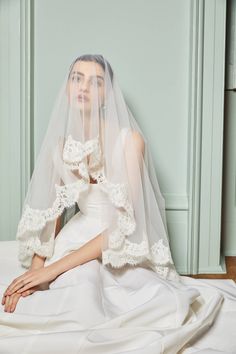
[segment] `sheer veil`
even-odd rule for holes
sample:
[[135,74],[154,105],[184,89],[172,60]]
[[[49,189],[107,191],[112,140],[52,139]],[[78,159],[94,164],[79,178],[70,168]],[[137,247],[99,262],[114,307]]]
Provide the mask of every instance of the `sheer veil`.
[[80,197],[89,193],[90,183],[96,183],[109,199],[111,207],[103,218],[107,225],[102,234],[102,262],[104,266],[119,268],[127,264],[149,267],[159,274],[162,278],[179,281],[180,277],[175,268],[171,254],[165,214],[165,201],[160,190],[147,141],[125,101],[114,72],[109,63],[102,55],[86,54],[76,58],[68,69],[51,114],[48,127],[38,155],[23,206],[16,237],[19,242],[19,262],[24,267],[29,269],[34,253],[50,259],[54,249],[56,221],[65,210],[79,206]]

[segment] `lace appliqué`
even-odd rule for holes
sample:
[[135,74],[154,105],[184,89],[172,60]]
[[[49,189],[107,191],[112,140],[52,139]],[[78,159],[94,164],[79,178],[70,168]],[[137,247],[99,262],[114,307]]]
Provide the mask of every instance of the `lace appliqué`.
[[[45,227],[47,222],[55,220],[63,213],[64,209],[73,206],[79,198],[80,193],[88,188],[88,186],[82,179],[76,182],[62,186],[55,184],[56,194],[56,198],[52,207],[44,210],[31,208],[27,203],[24,209],[21,219],[18,225],[16,239],[20,241],[19,254],[19,259],[24,267],[28,268],[30,266],[33,254],[36,253],[41,256],[49,257],[52,255],[55,235],[52,234],[47,242],[41,242],[39,236],[40,231]],[[27,237],[28,232],[30,232],[31,237]]]
[[32,258],[35,253],[43,257],[50,257],[53,255],[54,243],[54,234],[55,233],[51,234],[49,239],[48,242],[41,242],[37,234],[36,235],[32,234],[31,233],[32,236],[25,240],[22,240],[19,244],[19,260],[22,264],[23,267],[28,268],[30,267],[32,262]]
[[163,239],[160,239],[158,242],[154,243],[150,251],[147,241],[143,241],[139,244],[130,242],[129,240],[125,239],[124,245],[121,250],[116,250],[108,249],[103,252],[103,256],[102,261],[104,265],[110,264],[116,268],[120,268],[126,264],[135,265],[145,262],[157,273],[163,278],[166,279],[179,280],[179,276],[175,269],[173,261],[170,252],[169,247],[163,244]]
[[78,170],[81,177],[88,181],[89,181],[89,175],[88,168],[85,162],[83,161],[86,156],[90,155],[89,166],[89,170],[103,166],[102,165],[102,155],[99,140],[99,136],[93,139],[87,141],[83,144],[80,142],[73,139],[71,135],[69,135],[65,143],[63,151],[63,158],[64,164],[71,170]]
[[55,185],[56,193],[56,198],[54,202],[52,207],[44,210],[36,209],[31,208],[29,205],[26,205],[24,211],[23,216],[18,226],[18,230],[17,234],[19,239],[27,230],[33,231],[37,231],[42,230],[46,223],[46,222],[54,220],[60,215],[61,215],[65,207],[70,207],[75,204],[79,197],[79,193],[87,188],[87,186],[82,179],[75,183],[64,185],[66,186]]
[[[63,151],[63,164],[70,170],[77,170],[82,178],[78,182],[69,184],[63,186],[55,185],[56,191],[56,198],[51,208],[44,210],[33,209],[27,204],[18,227],[17,238],[21,241],[19,259],[24,267],[30,267],[33,254],[36,253],[42,256],[51,257],[53,252],[54,240],[54,234],[50,235],[48,242],[42,243],[38,236],[38,232],[43,229],[48,221],[55,220],[63,211],[65,207],[69,207],[73,205],[78,201],[80,192],[87,189],[89,184],[90,176],[98,183],[100,187],[108,196],[111,202],[115,207],[117,211],[117,223],[116,227],[109,236],[108,243],[108,249],[102,251],[102,261],[104,265],[110,265],[116,268],[121,267],[126,264],[136,265],[144,261],[148,261],[151,268],[162,277],[165,278],[171,274],[173,279],[178,276],[175,270],[168,267],[173,264],[170,252],[169,247],[164,245],[162,239],[150,247],[145,236],[141,243],[133,243],[126,238],[136,230],[136,223],[132,206],[129,202],[128,193],[128,189],[126,184],[115,184],[108,181],[105,176],[102,159],[103,158],[98,137],[87,141],[83,144],[75,140],[69,135],[65,143]],[[30,230],[31,237],[26,240],[23,236]],[[83,160],[89,155],[89,164]]]
[[[118,215],[117,224],[117,228],[109,236],[109,247],[113,249],[120,247],[123,242],[125,237],[133,233],[135,229],[136,225],[134,217],[133,209],[128,199],[127,189],[127,185],[123,184],[115,184],[108,181],[105,177],[101,151],[98,136],[96,139],[87,141],[86,145],[84,146],[79,142],[75,140],[69,135],[64,147],[63,156],[64,163],[70,170],[78,169],[80,175],[88,176],[91,175],[94,180],[96,180],[102,190],[107,194],[109,199],[113,205],[122,210],[117,210]],[[84,168],[82,159],[90,153],[89,170],[87,173],[82,173],[81,166]]]
[[[88,188],[89,179],[88,166],[82,161],[86,156],[90,155],[90,159],[89,168],[93,169],[100,166],[102,157],[98,136],[94,139],[88,140],[83,144],[75,140],[69,135],[65,143],[63,151],[63,163],[71,170],[78,170],[82,178],[74,183],[68,184],[61,186],[55,183],[56,197],[52,207],[43,210],[32,208],[26,203],[21,219],[18,225],[16,239],[20,241],[19,250],[19,259],[23,267],[28,268],[32,261],[33,254],[36,253],[42,256],[50,257],[53,252],[55,234],[50,235],[48,242],[41,242],[39,235],[48,222],[55,220],[63,213],[64,209],[73,206],[78,201],[80,193]],[[30,232],[30,238],[28,235]]]

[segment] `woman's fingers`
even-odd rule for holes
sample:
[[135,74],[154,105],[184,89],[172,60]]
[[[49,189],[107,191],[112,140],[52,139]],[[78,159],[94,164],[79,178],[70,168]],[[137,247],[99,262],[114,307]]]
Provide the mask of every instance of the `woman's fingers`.
[[6,296],[3,295],[1,304],[4,305],[6,301]]
[[55,271],[53,271],[53,269],[40,268],[40,269],[30,271],[20,277],[16,278],[12,283],[6,290],[4,294],[4,296],[9,295],[13,295],[11,294],[16,293],[20,294],[29,289],[41,284],[49,281],[55,279]]
[[29,295],[30,295],[36,291],[36,288],[33,288],[28,290],[24,292],[22,293],[24,294],[19,294],[15,293],[9,296],[6,296],[5,304],[5,308],[4,311],[7,312],[12,312],[14,311],[19,300],[21,296],[25,297]]
[[29,283],[23,287],[18,289],[17,291],[16,289],[16,293],[19,294],[20,294],[25,291],[35,286],[36,285],[38,285],[33,282],[31,282]]
[[12,299],[10,299],[8,307],[8,312],[13,312],[15,309],[17,303],[20,297],[18,295],[14,294],[13,295],[9,297]]
[[[11,285],[7,291],[6,290],[6,295],[11,295],[21,288],[23,289],[23,287],[27,284],[29,284],[30,280],[28,279],[23,279],[16,282],[12,287]],[[26,290],[25,288],[24,290]]]
[[24,293],[18,294],[24,297],[28,296],[29,295],[30,295],[36,291],[35,289],[29,289],[29,290],[22,292]]
[[14,279],[10,285],[7,288],[4,293],[4,297],[6,295],[10,295],[16,291],[19,287],[21,287],[27,283],[28,283],[28,279],[30,278],[30,271],[27,271],[27,272],[20,276]]
[[18,300],[19,296],[18,294],[14,294],[10,296],[7,296],[6,300],[5,307],[4,311],[7,312],[12,312],[12,310],[15,306],[15,305]]
[[11,311],[11,307],[13,300],[13,296],[7,296],[6,301],[5,307],[4,311],[6,312],[10,312]]
[[10,299],[10,296],[6,296],[5,305],[4,311],[7,312],[8,312],[8,308]]
[[18,295],[24,296],[23,297],[33,294],[37,289],[38,291],[38,287],[34,287],[25,291]]

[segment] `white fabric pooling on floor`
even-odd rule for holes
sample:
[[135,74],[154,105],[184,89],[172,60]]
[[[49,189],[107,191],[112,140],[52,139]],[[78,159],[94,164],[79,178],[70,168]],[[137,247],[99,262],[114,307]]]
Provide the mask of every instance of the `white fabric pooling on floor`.
[[[4,312],[4,305],[0,306],[0,354],[13,353],[50,353],[113,354],[124,353],[135,354],[182,353],[186,354],[195,353],[236,353],[236,286],[233,280],[197,279],[181,275],[181,283],[163,280],[153,270],[137,266],[129,266],[119,269],[103,266],[100,260],[96,259],[74,268],[58,276],[50,285],[50,290],[40,291],[19,300],[16,309],[13,313]],[[105,228],[106,224],[101,222],[100,213],[106,211],[106,197],[96,185],[92,185],[88,198],[81,200],[79,213],[72,217],[56,237],[54,256],[50,260],[46,260],[45,265],[52,263],[95,237]],[[1,241],[0,246],[0,294],[2,299],[3,293],[12,280],[27,271],[19,265],[17,258],[18,245],[16,241]]]

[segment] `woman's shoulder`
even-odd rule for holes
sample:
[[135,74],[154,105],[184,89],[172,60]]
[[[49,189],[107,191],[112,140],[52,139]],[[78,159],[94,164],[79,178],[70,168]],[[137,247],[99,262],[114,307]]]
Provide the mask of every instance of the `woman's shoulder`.
[[124,129],[123,127],[121,134],[123,134],[122,137],[124,140],[125,136],[128,143],[134,143],[136,147],[137,148],[142,151],[144,151],[145,143],[143,136],[138,130],[133,130],[133,129],[129,127],[125,127]]

